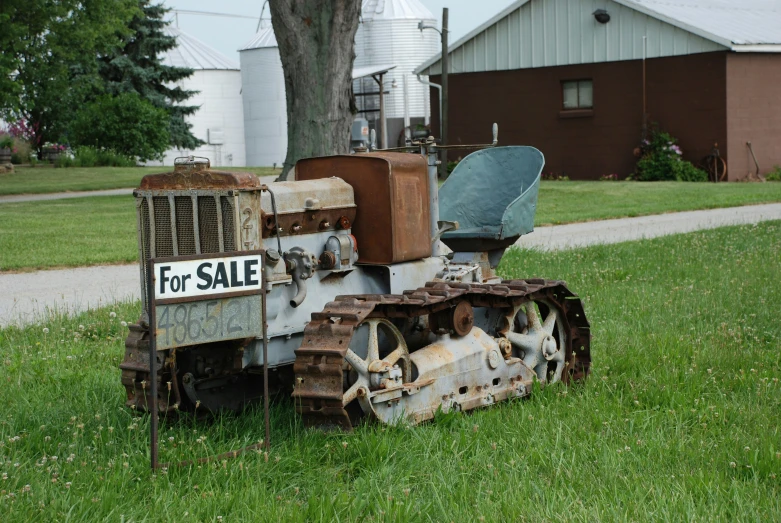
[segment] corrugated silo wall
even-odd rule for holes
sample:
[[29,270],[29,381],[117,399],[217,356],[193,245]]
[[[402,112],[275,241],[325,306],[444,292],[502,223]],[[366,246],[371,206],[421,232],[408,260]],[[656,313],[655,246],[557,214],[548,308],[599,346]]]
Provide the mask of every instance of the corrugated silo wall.
[[[196,149],[190,150],[172,149],[166,152],[162,162],[148,162],[147,165],[172,165],[176,157],[194,155],[208,158],[213,166],[245,166],[245,152],[244,123],[242,111],[241,76],[240,71],[228,70],[196,70],[191,76],[180,83],[183,89],[197,91],[195,95],[186,101],[187,105],[200,106],[193,115],[186,117],[187,121],[192,124],[192,134],[205,143]],[[210,129],[212,133],[222,130],[223,136],[223,145],[211,145],[208,140]]]
[[284,162],[287,148],[287,120],[284,78],[278,48],[273,47],[241,51],[240,56],[243,96],[244,126],[247,166],[280,166]]
[[[385,98],[386,117],[388,120],[389,146],[394,146],[403,127],[404,103],[403,76],[407,76],[409,100],[409,112],[413,124],[422,123],[428,113],[429,101],[428,87],[418,81],[412,70],[440,50],[440,39],[438,33],[432,30],[419,31],[418,26],[419,20],[400,19],[362,22],[356,35],[356,54],[355,67],[391,65],[397,66],[383,78],[385,91],[389,91]],[[371,77],[353,82],[355,93],[378,92],[378,86]],[[364,102],[367,108],[378,108],[378,97],[359,97],[358,104],[360,108]],[[378,112],[364,114],[370,120],[380,117]],[[436,25],[436,20],[423,20],[427,25]],[[397,87],[391,87],[395,78]]]

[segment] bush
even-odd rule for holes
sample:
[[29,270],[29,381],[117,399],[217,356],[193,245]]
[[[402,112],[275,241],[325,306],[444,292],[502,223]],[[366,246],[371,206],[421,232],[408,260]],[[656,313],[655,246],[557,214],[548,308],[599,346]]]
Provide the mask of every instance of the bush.
[[11,160],[13,164],[21,164],[29,162],[33,152],[30,143],[27,141],[18,137],[14,137],[14,145],[12,149],[12,153]]
[[641,157],[637,164],[633,179],[641,181],[682,181],[703,182],[708,180],[707,173],[682,158],[682,150],[677,144],[677,140],[667,133],[653,130],[648,140],[644,140],[641,149]]
[[72,155],[64,154],[60,155],[55,163],[55,167],[101,167],[105,166],[114,167],[132,167],[136,165],[135,159],[122,155],[110,150],[96,148],[89,146],[82,146],[74,149]]
[[97,152],[110,150],[126,158],[136,158],[141,161],[160,158],[169,145],[169,133],[170,117],[167,111],[156,107],[135,93],[123,93],[116,96],[105,95],[86,105],[77,114],[72,127],[70,136],[72,144],[79,146],[92,146]]
[[767,181],[781,181],[781,166],[776,165],[771,172],[768,173],[765,177]]
[[9,149],[13,148],[14,144],[14,140],[12,136],[9,134],[3,134],[1,135],[0,136],[0,149]]

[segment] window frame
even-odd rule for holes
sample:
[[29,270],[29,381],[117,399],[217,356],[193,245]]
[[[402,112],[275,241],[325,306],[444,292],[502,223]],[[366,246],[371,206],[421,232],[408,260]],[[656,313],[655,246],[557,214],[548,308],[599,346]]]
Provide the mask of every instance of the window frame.
[[[591,111],[592,113],[594,109],[594,83],[593,78],[579,78],[575,79],[560,80],[560,113],[576,111],[585,112]],[[577,103],[576,107],[565,107],[565,99],[564,95],[565,85],[572,83],[576,84]],[[581,82],[590,82],[591,84],[592,98],[590,106],[582,106],[580,102],[581,93],[580,86]]]

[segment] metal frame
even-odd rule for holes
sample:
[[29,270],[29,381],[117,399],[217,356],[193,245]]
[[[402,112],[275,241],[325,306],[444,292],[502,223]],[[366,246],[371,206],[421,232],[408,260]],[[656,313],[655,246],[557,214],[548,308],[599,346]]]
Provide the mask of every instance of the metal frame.
[[[158,460],[159,448],[158,433],[159,417],[157,397],[158,393],[157,381],[158,371],[157,364],[156,311],[157,305],[163,305],[203,300],[200,296],[159,300],[155,300],[155,276],[154,267],[156,263],[232,257],[237,256],[258,255],[261,259],[261,288],[257,291],[240,291],[209,295],[209,299],[217,299],[253,295],[259,295],[261,300],[263,361],[264,419],[265,431],[264,442],[214,457],[199,458],[195,462],[203,462],[218,458],[234,457],[246,451],[262,447],[270,449],[270,434],[268,380],[268,330],[266,300],[266,277],[263,265],[265,250],[257,250],[213,253],[202,255],[190,255],[160,258],[150,258],[147,263],[147,278],[145,291],[149,317],[149,353],[151,405],[148,405],[150,414],[150,464],[153,471],[164,466],[168,468],[169,464],[161,465]],[[193,462],[186,461],[176,465],[183,466]]]

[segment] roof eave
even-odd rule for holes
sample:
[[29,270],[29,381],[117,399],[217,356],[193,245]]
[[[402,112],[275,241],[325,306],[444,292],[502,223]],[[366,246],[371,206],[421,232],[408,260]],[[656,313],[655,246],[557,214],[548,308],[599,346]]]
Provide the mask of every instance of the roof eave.
[[[453,43],[448,46],[449,50],[448,54],[486,29],[532,0],[518,0],[500,12]],[[413,71],[416,74],[420,74],[426,69],[438,62],[441,58],[442,53],[441,51],[424,62]]]
[[741,52],[748,53],[746,52],[769,53],[781,53],[781,44],[736,44],[731,46],[731,50],[735,52]]

